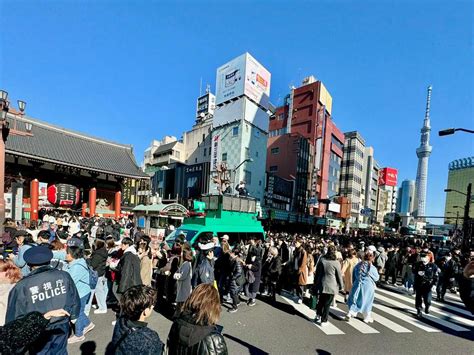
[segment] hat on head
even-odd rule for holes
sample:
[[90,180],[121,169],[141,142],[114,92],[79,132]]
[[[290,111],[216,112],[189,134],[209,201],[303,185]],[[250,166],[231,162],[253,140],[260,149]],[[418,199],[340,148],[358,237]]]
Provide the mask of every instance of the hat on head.
[[84,244],[82,240],[76,237],[73,237],[67,241],[67,246],[70,247],[75,247],[84,248]]
[[369,250],[373,252],[376,252],[376,247],[373,245],[369,245],[368,247],[368,251]]
[[201,251],[205,251],[213,249],[215,246],[216,245],[212,242],[208,242],[210,243],[198,243],[198,245]]
[[53,254],[49,247],[39,245],[41,246],[34,246],[28,249],[24,254],[24,259],[27,264],[32,265],[39,265],[48,264],[51,260],[53,258]]
[[229,236],[227,235],[225,235],[220,239],[228,241],[229,240]]

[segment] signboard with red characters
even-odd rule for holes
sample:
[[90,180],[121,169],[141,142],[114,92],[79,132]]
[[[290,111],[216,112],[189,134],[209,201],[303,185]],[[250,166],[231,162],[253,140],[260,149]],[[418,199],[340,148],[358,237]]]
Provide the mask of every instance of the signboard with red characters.
[[393,186],[397,186],[397,176],[398,172],[397,169],[387,167],[380,170],[379,175],[379,185]]
[[48,186],[47,191],[47,197],[49,202],[54,205],[58,207],[60,206],[64,207],[68,207],[73,206],[78,204],[80,200],[80,190],[76,187],[72,185],[66,184],[57,184]]

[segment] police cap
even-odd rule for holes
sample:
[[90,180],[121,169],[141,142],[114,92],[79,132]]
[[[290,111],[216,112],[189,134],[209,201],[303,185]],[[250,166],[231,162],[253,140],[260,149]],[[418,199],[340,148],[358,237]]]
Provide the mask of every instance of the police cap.
[[30,248],[25,252],[24,257],[24,259],[28,265],[39,265],[48,264],[51,260],[53,258],[53,254],[49,247],[40,245],[41,246],[34,246]]

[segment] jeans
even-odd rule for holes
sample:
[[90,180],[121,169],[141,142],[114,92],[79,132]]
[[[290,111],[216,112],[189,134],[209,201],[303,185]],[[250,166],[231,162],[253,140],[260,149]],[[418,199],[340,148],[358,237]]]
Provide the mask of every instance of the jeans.
[[91,307],[94,297],[96,298],[97,304],[99,310],[107,310],[106,300],[108,292],[108,284],[106,276],[99,276],[97,284],[96,289],[91,291],[90,297],[88,302],[85,308],[85,313],[87,317],[90,312]]
[[55,325],[51,328],[47,328],[42,334],[40,338],[29,347],[29,353],[37,355],[55,354],[60,355],[67,355],[67,342],[69,335],[69,329],[70,331],[69,322]]
[[80,299],[80,312],[75,324],[75,334],[78,338],[79,337],[83,336],[84,328],[88,326],[91,322],[87,315],[86,317],[85,310],[85,308],[91,294],[90,293]]

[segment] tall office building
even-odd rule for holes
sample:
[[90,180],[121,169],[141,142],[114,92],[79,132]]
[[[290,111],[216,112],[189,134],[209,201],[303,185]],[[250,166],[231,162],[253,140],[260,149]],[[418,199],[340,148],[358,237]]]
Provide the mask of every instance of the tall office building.
[[365,141],[358,131],[354,131],[345,133],[345,141],[343,151],[342,168],[340,182],[340,191],[341,195],[347,197],[350,207],[350,215],[348,223],[351,227],[358,227],[358,224],[363,222],[363,216],[361,215],[361,211],[365,206],[365,185],[363,185],[363,179],[365,182],[364,169]]
[[[300,87],[291,89],[290,93],[286,96],[284,105],[276,108],[274,117],[270,120],[269,137],[274,141],[273,137],[277,137],[290,134],[306,138],[314,151],[307,154],[313,154],[314,158],[309,166],[309,198],[312,202],[309,206],[316,216],[322,216],[327,214],[327,205],[323,203],[317,203],[319,199],[330,199],[339,193],[341,161],[343,153],[344,135],[337,127],[331,115],[332,109],[332,97],[322,82],[317,80],[312,75],[304,79]],[[279,161],[280,166],[295,163],[290,161]]]
[[[216,87],[216,106],[213,119],[213,125],[211,145],[211,172],[215,174],[221,163],[225,162],[230,173],[232,189],[241,181],[245,181],[248,192],[252,196],[263,202],[265,179],[266,153],[269,117],[271,113],[269,99],[271,74],[255,59],[248,52],[217,68]],[[209,188],[210,193],[218,193],[218,187],[211,178]]]
[[401,185],[398,191],[397,208],[397,212],[401,214],[409,214],[413,213],[414,208],[415,192],[415,180],[404,180]]
[[416,151],[418,159],[418,164],[416,180],[416,216],[425,216],[426,198],[428,171],[428,163],[429,157],[432,151],[432,146],[430,146],[430,133],[431,129],[430,124],[430,106],[432,86],[427,87],[427,98],[424,122],[421,132],[421,140],[420,147]]
[[[474,156],[452,161],[449,166],[447,189],[456,190],[465,194],[467,191],[467,187],[469,183],[474,183]],[[466,203],[466,196],[457,192],[453,191],[446,193],[445,216],[450,217],[445,219],[445,224],[456,224],[456,217],[464,217],[464,210]],[[474,218],[474,202],[471,198],[470,213],[470,218]],[[458,218],[459,225],[462,225],[463,220]]]
[[365,223],[370,223],[373,221],[377,207],[377,202],[378,184],[380,168],[378,163],[374,157],[374,151],[373,147],[365,147],[363,168],[362,189],[361,200],[363,205],[365,209],[370,209],[370,215],[363,219]]

